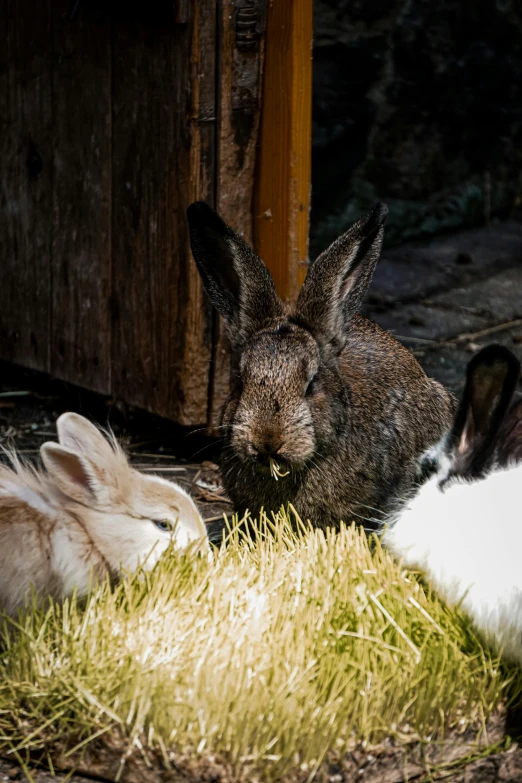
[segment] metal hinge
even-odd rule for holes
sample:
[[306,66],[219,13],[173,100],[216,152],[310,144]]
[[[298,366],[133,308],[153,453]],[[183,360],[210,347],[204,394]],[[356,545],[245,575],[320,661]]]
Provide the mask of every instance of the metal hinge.
[[258,47],[259,38],[258,23],[258,9],[254,6],[250,4],[244,6],[238,7],[236,11],[235,36],[236,46],[239,51],[244,52],[255,51]]

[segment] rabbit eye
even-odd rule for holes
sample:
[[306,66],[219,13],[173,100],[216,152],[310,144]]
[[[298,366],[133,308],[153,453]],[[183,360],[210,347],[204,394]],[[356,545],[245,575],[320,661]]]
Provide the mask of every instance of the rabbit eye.
[[154,525],[160,530],[164,532],[170,532],[174,529],[172,523],[167,520],[152,520]]
[[305,396],[307,397],[311,396],[315,392],[317,383],[317,377],[316,375],[312,377],[312,378],[308,383],[305,390]]

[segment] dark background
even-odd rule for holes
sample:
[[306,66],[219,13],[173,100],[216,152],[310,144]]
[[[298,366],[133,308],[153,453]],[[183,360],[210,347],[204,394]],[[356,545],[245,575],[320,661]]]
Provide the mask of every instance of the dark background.
[[522,2],[516,0],[314,0],[313,168],[312,185],[311,254],[312,258],[379,197],[391,207],[386,239],[389,244],[488,221],[491,216],[509,217],[520,203],[522,186]]

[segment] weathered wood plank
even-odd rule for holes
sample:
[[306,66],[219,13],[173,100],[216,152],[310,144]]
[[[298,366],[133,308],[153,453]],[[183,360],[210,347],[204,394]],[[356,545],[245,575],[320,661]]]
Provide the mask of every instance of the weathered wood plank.
[[82,3],[71,22],[65,21],[62,8],[56,5],[53,14],[53,61],[52,84],[54,120],[53,125],[54,170],[53,181],[53,209],[51,371],[58,376],[103,393],[110,391],[110,322],[109,309],[111,272],[111,21]]
[[[242,0],[221,0],[218,7],[218,120],[216,208],[223,218],[251,244],[253,224],[252,216],[255,163],[258,138],[262,72],[264,53],[264,32],[268,0],[257,0],[253,3]],[[224,400],[228,392],[230,377],[230,356],[220,317],[215,314],[215,340],[211,381],[209,423],[215,427]]]
[[49,370],[50,288],[52,147],[51,129],[52,111],[50,88],[51,53],[49,3],[45,0],[36,4],[30,0],[5,0],[0,5],[0,157],[0,261],[1,265],[0,356],[34,369]]
[[292,2],[270,2],[267,18],[266,45],[258,170],[256,185],[254,236],[256,249],[271,271],[279,293],[285,299],[295,297],[305,275],[308,250],[308,232],[311,168],[312,30],[312,0],[292,0]]
[[138,23],[118,21],[114,26],[113,45],[113,341],[113,392],[122,396],[126,401],[170,417],[183,424],[204,424],[207,418],[212,332],[211,312],[189,250],[185,211],[190,202],[198,197],[213,203],[215,168],[215,9],[212,0],[189,3],[187,25],[176,25],[173,18],[158,19],[154,7]]
[[248,242],[252,242],[252,222],[253,186],[256,146],[258,139],[261,77],[264,49],[264,27],[268,0],[256,0],[250,3],[243,0],[222,0],[219,4],[218,51],[218,153],[217,208],[225,221],[230,223]]

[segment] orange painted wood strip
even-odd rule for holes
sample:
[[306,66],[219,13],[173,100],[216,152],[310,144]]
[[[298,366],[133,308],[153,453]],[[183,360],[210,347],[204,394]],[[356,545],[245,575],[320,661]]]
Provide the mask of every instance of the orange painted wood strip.
[[254,203],[254,243],[257,251],[270,269],[279,293],[285,300],[295,298],[306,273],[307,264],[311,171],[312,59],[313,11],[313,0],[272,0],[269,6],[267,20],[264,79],[260,139]]

